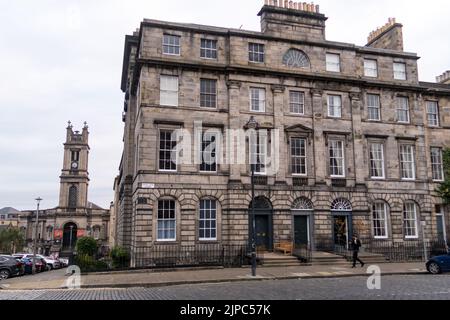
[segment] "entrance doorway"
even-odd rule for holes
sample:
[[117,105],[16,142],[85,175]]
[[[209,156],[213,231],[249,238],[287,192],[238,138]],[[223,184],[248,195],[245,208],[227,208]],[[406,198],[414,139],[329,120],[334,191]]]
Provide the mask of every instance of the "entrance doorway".
[[339,252],[342,251],[348,250],[349,246],[349,237],[352,236],[353,228],[352,211],[353,211],[351,203],[348,199],[340,198],[333,201],[331,208],[332,216],[333,220],[333,238],[335,250]]
[[337,246],[343,247],[347,247],[349,234],[348,233],[347,220],[348,220],[346,216],[334,216],[334,244]]
[[263,197],[255,197],[254,213],[254,217],[252,214],[252,204],[250,204],[249,217],[249,239],[251,240],[253,236],[253,219],[255,219],[255,239],[257,251],[273,251],[273,211],[272,206],[270,202],[267,198]]
[[307,216],[294,216],[294,240],[295,246],[296,248],[300,248],[308,245],[310,237],[309,232],[309,217]]
[[71,222],[65,225],[63,231],[63,250],[73,250],[75,247],[77,240],[77,225]]
[[256,215],[256,242],[257,250],[260,251],[268,251],[270,248],[270,244],[269,223],[269,216],[267,215]]

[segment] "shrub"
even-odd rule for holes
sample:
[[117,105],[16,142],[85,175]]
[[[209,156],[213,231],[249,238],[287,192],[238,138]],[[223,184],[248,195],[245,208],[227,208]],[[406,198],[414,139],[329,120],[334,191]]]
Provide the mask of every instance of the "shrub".
[[77,255],[75,259],[75,264],[80,268],[81,272],[92,272],[107,271],[108,269],[108,265],[106,262],[97,260],[91,256],[87,255]]
[[77,240],[76,248],[77,254],[81,256],[85,255],[90,256],[94,256],[97,252],[97,242],[94,238],[88,237],[83,237]]
[[117,246],[111,250],[110,256],[112,260],[112,264],[113,268],[125,268],[129,266],[130,260],[130,255],[123,247]]

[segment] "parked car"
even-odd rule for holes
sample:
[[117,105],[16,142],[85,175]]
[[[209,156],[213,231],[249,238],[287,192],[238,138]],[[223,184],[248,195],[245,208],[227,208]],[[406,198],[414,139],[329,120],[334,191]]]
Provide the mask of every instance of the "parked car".
[[22,259],[28,260],[30,261],[31,267],[32,269],[32,265],[33,259],[35,259],[36,272],[43,272],[48,270],[48,267],[44,259],[38,257],[34,258],[32,256],[31,257],[25,258]]
[[450,250],[447,255],[443,255],[432,257],[426,264],[427,271],[433,274],[439,274],[443,272],[450,272]]
[[69,259],[67,258],[59,258],[59,260],[62,268],[63,267],[68,267],[69,263]]
[[[26,258],[22,258],[21,261],[23,262],[24,266],[24,273],[27,274],[32,274],[33,266],[33,257],[30,257]],[[48,271],[48,267],[46,263],[43,259],[36,257],[36,271],[37,273],[46,271],[47,269]]]
[[6,279],[10,277],[22,275],[24,271],[23,263],[17,260],[12,256],[3,255],[1,256],[0,257],[0,280],[2,280]]
[[[57,269],[61,268],[61,265],[59,260],[37,254],[36,257],[40,258],[45,260],[46,264],[47,265],[49,270]],[[33,254],[16,254],[12,256],[19,257],[22,259],[25,258],[30,258],[34,256]]]

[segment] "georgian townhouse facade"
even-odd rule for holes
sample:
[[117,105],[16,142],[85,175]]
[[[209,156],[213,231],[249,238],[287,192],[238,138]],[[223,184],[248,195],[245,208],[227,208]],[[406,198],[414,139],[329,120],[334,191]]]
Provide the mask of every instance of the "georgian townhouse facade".
[[[145,19],[134,34],[126,37],[122,81],[122,89],[125,94],[124,121],[124,148],[119,175],[115,182],[116,242],[132,250],[157,244],[198,245],[205,243],[246,244],[252,230],[251,201],[251,167],[247,164],[174,163],[171,157],[177,142],[172,133],[179,128],[192,132],[201,120],[200,141],[190,144],[203,155],[223,156],[223,150],[207,150],[207,145],[230,130],[245,130],[252,116],[268,135],[258,142],[255,184],[256,230],[258,248],[270,251],[276,242],[287,241],[314,246],[322,241],[344,244],[354,232],[365,238],[379,239],[391,243],[422,239],[430,240],[447,237],[449,211],[433,191],[443,178],[442,150],[450,145],[450,86],[444,76],[441,83],[425,83],[418,80],[417,54],[403,51],[402,26],[393,19],[370,35],[368,45],[362,46],[325,40],[325,17],[314,5],[267,1],[260,12],[261,32],[149,20]],[[278,157],[277,170],[266,170],[263,159]],[[247,159],[251,143],[246,141],[246,155],[238,154]]]

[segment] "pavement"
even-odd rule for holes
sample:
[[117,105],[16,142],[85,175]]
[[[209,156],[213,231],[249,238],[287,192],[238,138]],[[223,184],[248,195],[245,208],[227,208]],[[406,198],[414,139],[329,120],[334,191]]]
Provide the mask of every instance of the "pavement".
[[[7,290],[45,290],[75,288],[87,289],[102,288],[132,288],[137,287],[146,288],[193,284],[202,284],[270,280],[306,279],[329,278],[367,277],[374,273],[371,265],[367,265],[363,268],[351,268],[351,264],[347,266],[307,266],[285,267],[257,267],[257,277],[252,277],[250,267],[236,268],[192,269],[181,269],[174,271],[158,271],[146,270],[83,274],[79,277],[70,276],[66,273],[67,269],[62,269],[35,275],[8,279],[0,282],[0,289]],[[387,263],[376,265],[381,272],[381,276],[394,275],[412,275],[423,274],[427,273],[424,263]]]

